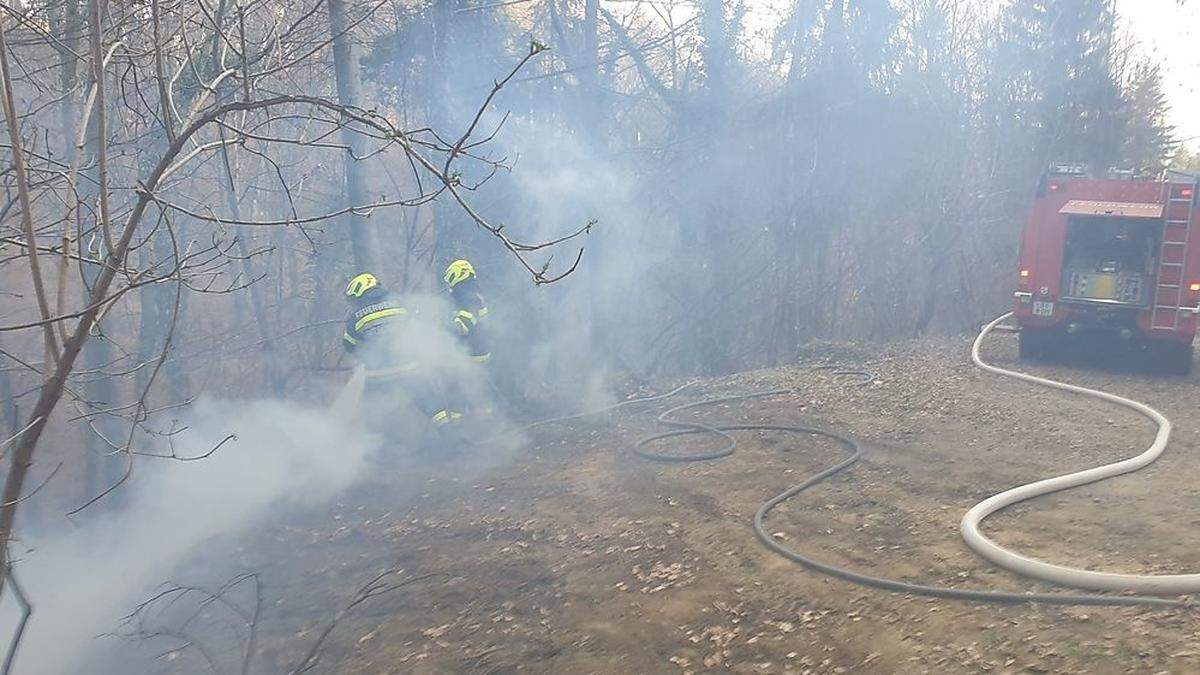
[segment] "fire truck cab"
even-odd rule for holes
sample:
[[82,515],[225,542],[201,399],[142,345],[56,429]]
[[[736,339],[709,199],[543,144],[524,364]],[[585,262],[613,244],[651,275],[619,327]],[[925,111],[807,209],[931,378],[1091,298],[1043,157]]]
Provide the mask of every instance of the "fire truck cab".
[[1130,349],[1148,353],[1156,365],[1170,373],[1190,373],[1194,338],[1200,313],[1200,235],[1193,245],[1192,236],[1200,227],[1197,198],[1200,176],[1169,171],[1157,179],[1139,177],[1130,172],[1110,171],[1106,177],[1096,178],[1080,165],[1054,165],[1043,175],[1021,241],[1014,315],[1020,327],[1020,358],[1037,361],[1089,343],[1125,343]]

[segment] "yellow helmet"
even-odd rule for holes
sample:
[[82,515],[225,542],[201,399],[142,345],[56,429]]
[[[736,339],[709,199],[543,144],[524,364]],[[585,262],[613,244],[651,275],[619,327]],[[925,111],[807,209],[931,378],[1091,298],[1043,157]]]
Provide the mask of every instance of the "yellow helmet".
[[451,289],[458,284],[476,276],[473,266],[466,259],[458,259],[451,263],[447,268],[444,274],[444,279]]
[[346,289],[345,294],[349,299],[360,298],[368,290],[379,286],[379,282],[375,276],[369,273],[361,273],[351,279]]

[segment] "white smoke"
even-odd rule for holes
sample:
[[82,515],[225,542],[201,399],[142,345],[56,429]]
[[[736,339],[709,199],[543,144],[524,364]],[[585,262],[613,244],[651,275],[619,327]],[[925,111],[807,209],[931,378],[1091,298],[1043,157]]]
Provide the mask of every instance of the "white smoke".
[[[328,500],[355,480],[379,441],[362,431],[353,414],[363,379],[358,375],[329,410],[277,400],[199,400],[186,416],[187,429],[173,440],[180,453],[214,447],[229,434],[237,435],[208,458],[192,462],[137,458],[133,480],[121,489],[129,490],[127,504],[118,512],[82,521],[77,527],[52,534],[19,531],[20,541],[14,545],[17,574],[35,606],[14,672],[42,674],[89,672],[84,662],[100,634],[113,632],[131,607],[148,596],[194,549],[213,537],[249,530],[282,508],[316,504]],[[16,620],[16,610],[6,590],[0,635],[11,636]]]
[[[124,487],[126,501],[119,511],[82,517],[56,532],[19,532],[14,549],[17,574],[36,607],[17,660],[16,673],[68,673],[94,671],[97,663],[86,661],[101,646],[96,636],[118,632],[122,618],[149,597],[206,543],[250,530],[289,511],[328,502],[364,474],[364,469],[379,459],[392,463],[428,461],[429,442],[438,443],[439,436],[425,436],[430,420],[414,408],[430,406],[471,412],[494,407],[485,369],[467,358],[464,345],[450,329],[450,307],[445,297],[403,297],[410,311],[406,320],[376,338],[387,345],[398,362],[419,365],[417,376],[368,385],[360,367],[329,409],[280,400],[198,400],[178,422],[187,428],[172,437],[171,445],[184,457],[221,445],[211,456],[191,462],[136,457],[133,477]],[[454,451],[455,473],[476,472],[509,460],[518,446],[516,436],[506,433],[503,417],[494,414],[467,434],[485,443],[483,448],[433,448],[434,452]],[[18,618],[15,604],[7,592],[0,609],[0,636],[11,635]],[[208,548],[204,559],[220,558],[219,552]],[[160,439],[153,453],[170,452]]]

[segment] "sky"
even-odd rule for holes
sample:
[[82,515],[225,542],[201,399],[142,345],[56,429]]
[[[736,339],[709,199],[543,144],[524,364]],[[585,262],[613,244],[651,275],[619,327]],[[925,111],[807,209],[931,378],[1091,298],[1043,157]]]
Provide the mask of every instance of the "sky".
[[1171,104],[1170,119],[1175,126],[1177,137],[1193,149],[1200,149],[1200,0],[1187,0],[1182,6],[1175,0],[1116,0],[1117,12],[1145,54],[1163,66],[1164,90]]

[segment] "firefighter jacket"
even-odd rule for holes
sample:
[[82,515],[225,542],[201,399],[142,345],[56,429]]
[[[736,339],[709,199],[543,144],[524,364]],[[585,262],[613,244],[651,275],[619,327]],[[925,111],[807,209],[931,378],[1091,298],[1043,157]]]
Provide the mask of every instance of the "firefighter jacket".
[[490,357],[490,346],[487,339],[485,327],[481,325],[488,312],[487,304],[479,291],[477,279],[473,276],[452,286],[450,292],[454,306],[453,321],[456,329],[465,342],[472,359],[478,362],[486,362]]
[[386,332],[386,328],[394,326],[395,322],[407,316],[408,312],[395,298],[383,293],[373,293],[369,291],[357,301],[357,305],[346,317],[343,338],[343,345],[349,352],[356,352],[377,341],[381,331]]

